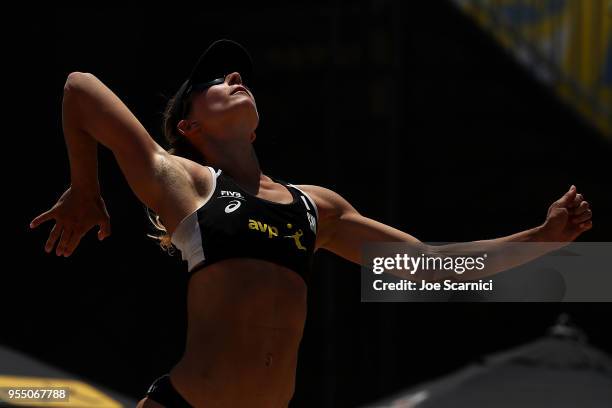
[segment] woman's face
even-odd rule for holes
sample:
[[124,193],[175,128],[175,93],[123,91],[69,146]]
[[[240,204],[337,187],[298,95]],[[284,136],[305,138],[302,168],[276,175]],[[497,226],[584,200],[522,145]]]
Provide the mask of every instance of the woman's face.
[[247,85],[242,83],[242,79],[238,71],[227,75],[223,83],[212,86],[192,96],[190,117],[198,122],[205,134],[224,134],[223,129],[236,128],[247,131],[249,135],[257,128],[259,117],[254,97]]

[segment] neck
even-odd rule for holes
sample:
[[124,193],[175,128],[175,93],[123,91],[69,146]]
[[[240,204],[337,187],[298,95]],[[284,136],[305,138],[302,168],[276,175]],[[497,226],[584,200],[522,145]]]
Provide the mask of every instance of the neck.
[[221,169],[226,173],[244,189],[248,192],[254,194],[258,192],[262,175],[257,156],[252,144],[245,136],[240,138],[229,138],[218,143],[215,143],[216,138],[205,138],[208,142],[204,149],[206,161],[210,166]]

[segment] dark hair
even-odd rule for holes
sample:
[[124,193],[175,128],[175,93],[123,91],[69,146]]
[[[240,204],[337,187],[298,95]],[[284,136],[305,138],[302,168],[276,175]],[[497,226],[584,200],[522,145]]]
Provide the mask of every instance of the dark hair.
[[[204,164],[205,160],[202,154],[193,145],[188,138],[178,132],[177,126],[180,120],[189,114],[191,109],[193,94],[184,97],[186,84],[183,84],[174,96],[169,99],[163,112],[162,131],[165,139],[169,147],[167,149],[168,153],[179,156]],[[147,236],[158,241],[162,249],[172,255],[174,250],[170,235],[157,214],[146,206],[145,208],[149,219],[156,231],[160,232],[160,235],[147,234]]]
[[166,150],[171,154],[180,156],[202,163],[204,162],[204,158],[201,154],[191,143],[186,137],[178,132],[177,128],[178,122],[190,113],[192,104],[193,92],[184,98],[183,96],[185,93],[185,83],[172,98],[170,98],[163,113],[163,122],[162,129],[164,137],[170,147]]

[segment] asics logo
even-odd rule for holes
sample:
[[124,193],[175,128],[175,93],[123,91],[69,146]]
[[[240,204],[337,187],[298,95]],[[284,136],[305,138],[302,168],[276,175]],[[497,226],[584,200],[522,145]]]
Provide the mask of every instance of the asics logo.
[[241,203],[241,201],[237,200],[231,200],[227,206],[225,208],[225,213],[230,213],[234,211],[240,207]]

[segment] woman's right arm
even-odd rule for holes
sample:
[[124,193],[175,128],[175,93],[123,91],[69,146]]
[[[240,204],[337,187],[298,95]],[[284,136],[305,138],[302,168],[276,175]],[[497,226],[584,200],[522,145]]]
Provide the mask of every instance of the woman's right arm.
[[55,219],[56,223],[44,248],[49,252],[61,234],[61,239],[56,251],[57,255],[70,255],[84,234],[95,225],[100,225],[99,239],[110,235],[110,222],[100,192],[97,174],[97,144],[101,143],[112,151],[129,185],[140,201],[158,213],[163,200],[168,201],[168,176],[172,174],[172,191],[193,187],[188,175],[152,137],[125,105],[114,93],[92,74],[75,72],[69,75],[65,85],[62,110],[64,135],[70,162],[71,185],[54,207],[35,218],[31,225],[32,229],[47,220]]
[[65,137],[70,159],[72,185],[76,188],[97,189],[97,169],[96,151],[97,141],[112,151],[132,190],[144,204],[156,210],[162,195],[163,184],[159,182],[160,171],[163,167],[165,161],[169,160],[169,154],[156,142],[122,101],[94,75],[87,73],[74,72],[69,75],[64,88],[63,116]]

